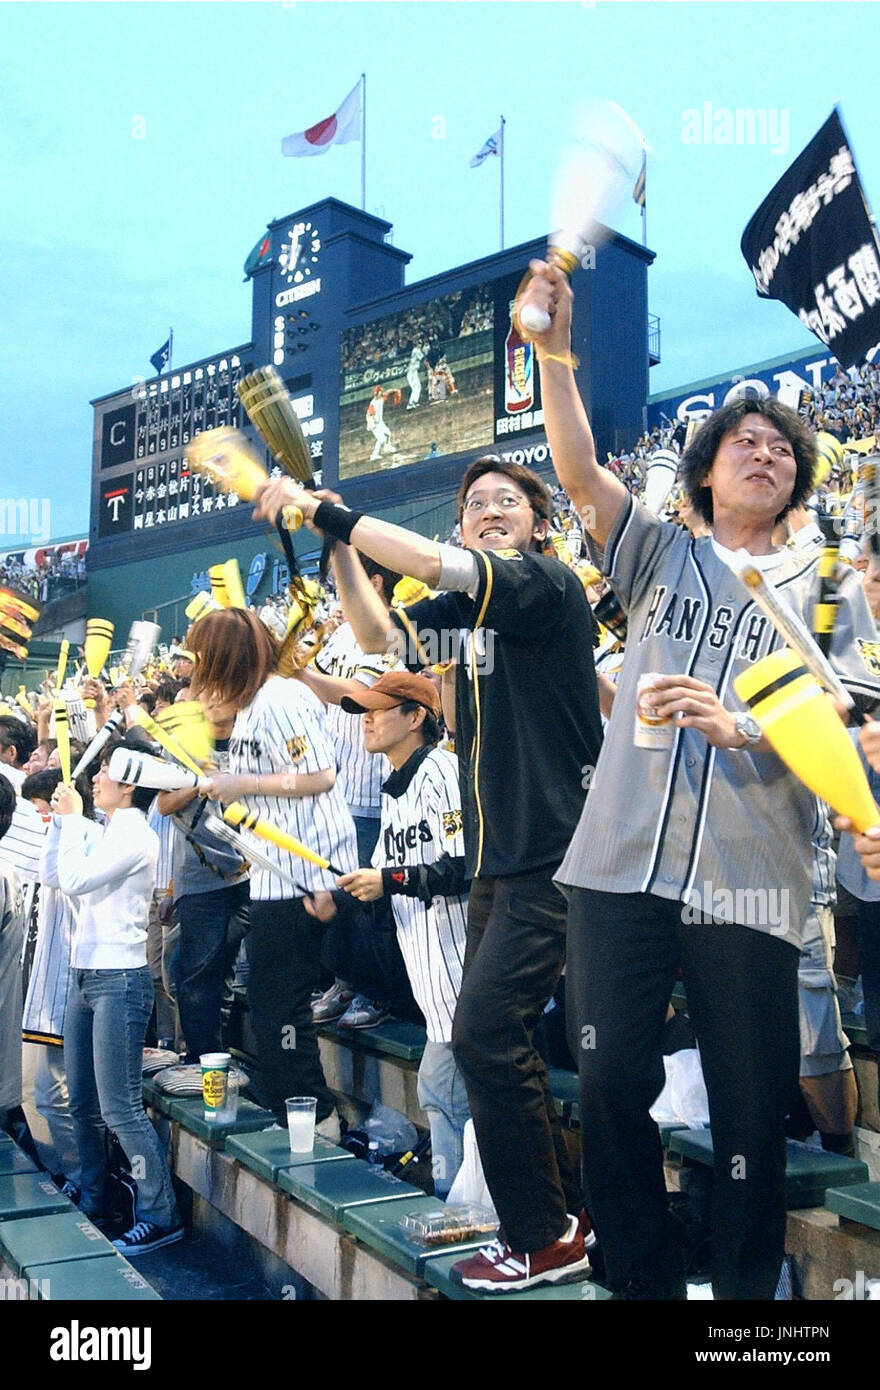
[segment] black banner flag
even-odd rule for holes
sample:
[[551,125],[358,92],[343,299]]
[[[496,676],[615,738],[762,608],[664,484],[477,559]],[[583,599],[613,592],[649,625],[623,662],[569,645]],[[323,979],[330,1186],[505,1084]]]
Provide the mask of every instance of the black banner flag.
[[863,362],[869,350],[880,342],[880,254],[868,207],[837,108],[771,191],[745,228],[740,247],[755,279],[758,295],[782,301],[834,354],[844,368]]

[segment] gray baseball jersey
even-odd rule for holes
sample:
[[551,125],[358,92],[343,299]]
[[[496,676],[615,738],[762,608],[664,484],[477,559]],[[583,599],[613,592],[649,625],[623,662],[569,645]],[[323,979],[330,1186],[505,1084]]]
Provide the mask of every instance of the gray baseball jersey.
[[[727,709],[743,709],[733,690],[733,678],[783,643],[730,569],[724,552],[711,537],[695,538],[675,524],[660,521],[632,496],[622,506],[604,549],[590,547],[628,614],[628,641],[616,699],[585,807],[557,878],[561,884],[617,893],[642,892],[684,902],[695,911],[771,933],[798,946],[811,895],[811,839],[816,821],[816,799],[773,753],[717,749],[697,730],[677,728],[671,750],[636,747],[633,741],[638,676],[645,673],[686,674],[712,686]],[[877,696],[880,671],[875,655],[874,626],[856,572],[844,579],[832,650],[834,662],[849,690]],[[815,555],[786,550],[755,560],[768,571],[776,590],[809,624],[816,583]]]

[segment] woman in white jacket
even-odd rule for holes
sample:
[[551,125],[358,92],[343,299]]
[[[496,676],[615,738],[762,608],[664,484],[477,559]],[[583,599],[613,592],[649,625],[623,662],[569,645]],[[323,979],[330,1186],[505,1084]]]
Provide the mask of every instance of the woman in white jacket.
[[64,1044],[71,1109],[81,1164],[82,1210],[93,1219],[101,1214],[105,1168],[104,1124],[116,1134],[129,1160],[138,1188],[136,1223],[113,1243],[129,1258],[181,1239],[183,1232],[166,1163],[159,1140],[142,1106],[142,1050],[153,1001],[153,986],[146,955],[148,910],[156,875],[159,839],[146,822],[145,810],[155,793],[111,780],[106,767],[112,752],[127,740],[108,745],[93,783],[95,807],[108,818],[104,829],[83,818],[81,798],[72,787],[59,786],[53,797],[54,814],[46,849],[47,862],[54,857],[57,886],[74,900],[76,916]]

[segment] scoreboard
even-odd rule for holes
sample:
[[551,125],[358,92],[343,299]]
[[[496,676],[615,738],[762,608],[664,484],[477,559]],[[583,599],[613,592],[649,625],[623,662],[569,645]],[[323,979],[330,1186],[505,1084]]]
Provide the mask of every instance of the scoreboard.
[[[517,337],[509,309],[528,259],[543,252],[543,237],[407,286],[403,280],[410,255],[390,242],[391,223],[330,198],[268,225],[264,254],[249,274],[252,299],[250,341],[93,399],[94,417],[89,569],[93,595],[103,614],[139,616],[148,603],[167,604],[179,595],[182,558],[198,573],[219,556],[235,551],[246,561],[266,543],[250,506],[190,474],[183,455],[195,434],[219,426],[241,427],[271,470],[272,462],[248,422],[235,390],[240,380],[257,367],[274,364],[292,397],[319,478],[342,491],[349,505],[403,522],[447,505],[470,458],[490,450],[547,470],[550,465],[533,347]],[[576,376],[601,447],[613,447],[618,434],[639,432],[647,393],[647,268],[653,253],[613,233],[590,269],[577,270],[573,348],[582,361]],[[297,547],[314,546],[308,533],[297,534]]]
[[186,446],[198,432],[221,425],[242,425],[243,410],[234,388],[251,367],[244,365],[239,351],[201,362],[151,381],[134,383],[126,401],[102,413],[99,462],[101,478],[98,538],[162,528],[237,506],[239,499],[233,495],[224,496],[203,479],[190,474],[183,457]]

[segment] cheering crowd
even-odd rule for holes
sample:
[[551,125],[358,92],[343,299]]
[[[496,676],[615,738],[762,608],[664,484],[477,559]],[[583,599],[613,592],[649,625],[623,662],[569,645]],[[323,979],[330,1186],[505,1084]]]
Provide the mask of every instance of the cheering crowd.
[[[334,613],[325,623],[292,631],[283,606],[214,607],[136,680],[73,682],[72,703],[94,702],[70,751],[74,768],[90,735],[112,718],[114,733],[68,786],[49,721],[57,692],[43,691],[0,714],[0,1114],[91,1219],[104,1220],[105,1125],[139,1166],[136,1220],[114,1242],[133,1257],[184,1235],[165,1159],[139,1099],[144,1039],[197,1059],[224,1046],[229,981],[244,962],[257,1059],[249,1091],[283,1123],[286,1097],[315,1096],[318,1133],[337,1143],[344,1127],[322,1070],[315,1025],[369,1029],[394,1013],[424,1019],[427,1037],[417,1089],[429,1121],[436,1195],[446,1197],[461,1162],[466,1121],[472,1120],[500,1237],[454,1267],[464,1287],[499,1294],[596,1272],[619,1299],[685,1298],[683,1235],[669,1208],[652,1105],[664,1086],[664,1044],[676,978],[681,976],[705,1078],[715,1158],[712,1252],[714,1297],[773,1299],[784,1258],[786,1133],[852,1154],[857,1092],[835,988],[833,906],[839,881],[857,926],[868,1043],[880,1051],[880,848],[841,825],[837,859],[831,815],[775,753],[733,684],[781,642],[729,569],[741,547],[811,628],[823,539],[813,516],[833,489],[815,484],[816,444],[804,418],[772,399],[736,401],[710,416],[679,455],[677,478],[657,515],[638,500],[658,446],[680,448],[670,431],[647,437],[631,456],[600,466],[572,369],[569,282],[539,262],[526,295],[553,320],[537,341],[546,425],[559,485],[556,495],[529,469],[491,457],[470,464],[457,494],[457,544],[438,543],[277,479],[258,493],[258,513],[271,519],[290,502],[333,544]],[[840,572],[830,656],[851,698],[869,715],[880,698],[876,624],[880,586],[863,555]],[[544,1017],[551,1003],[565,1015],[570,1064],[580,1072],[583,1173],[573,1167],[547,1080]],[[213,747],[197,787],[150,778],[166,712],[204,721]],[[307,859],[247,830],[231,843],[216,830],[231,803],[313,851]],[[880,790],[880,730],[869,721],[858,738],[871,786]],[[849,464],[841,451],[835,494],[842,508]]]

